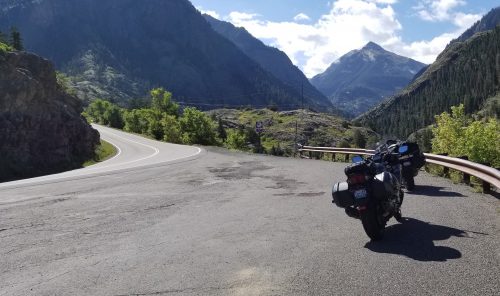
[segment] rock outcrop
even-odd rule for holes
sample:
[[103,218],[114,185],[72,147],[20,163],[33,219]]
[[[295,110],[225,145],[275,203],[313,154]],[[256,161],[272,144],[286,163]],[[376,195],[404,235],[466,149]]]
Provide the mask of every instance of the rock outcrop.
[[36,55],[23,52],[0,52],[0,182],[10,180],[46,174],[59,172],[80,167],[84,161],[91,158],[99,141],[99,134],[81,116],[82,106],[79,100],[65,92],[57,82],[54,68],[50,62]]

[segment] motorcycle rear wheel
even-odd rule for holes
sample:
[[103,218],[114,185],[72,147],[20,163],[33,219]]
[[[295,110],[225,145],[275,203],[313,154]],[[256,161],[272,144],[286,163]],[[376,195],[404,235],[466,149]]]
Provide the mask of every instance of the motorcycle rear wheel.
[[361,213],[361,219],[363,227],[365,231],[368,236],[373,241],[377,241],[382,239],[384,231],[385,225],[379,221],[378,213],[376,204],[371,203],[363,213]]
[[412,177],[409,177],[405,179],[405,183],[407,190],[411,191],[415,189],[415,183],[413,175]]

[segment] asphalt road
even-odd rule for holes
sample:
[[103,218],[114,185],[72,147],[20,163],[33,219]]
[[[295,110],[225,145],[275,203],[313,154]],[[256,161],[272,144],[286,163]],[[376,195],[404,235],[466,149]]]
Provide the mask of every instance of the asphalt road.
[[184,161],[191,158],[195,157],[201,153],[202,148],[178,145],[156,141],[132,134],[127,133],[114,129],[94,124],[93,127],[99,131],[101,138],[107,141],[116,147],[117,151],[116,155],[104,162],[89,167],[52,175],[10,182],[0,183],[0,189],[4,188],[21,187],[19,186],[47,183],[53,183],[67,180],[76,179],[80,180],[86,177],[98,174],[112,174],[122,170],[129,170],[162,164],[175,162],[180,160]]
[[[500,295],[500,201],[493,197],[472,192],[468,187],[422,173],[416,179],[416,193],[406,195],[403,210],[407,220],[402,225],[391,221],[383,242],[370,243],[359,221],[350,218],[331,204],[330,190],[333,180],[344,180],[342,163],[271,157],[229,152],[218,148],[202,149],[151,142],[133,137],[135,141],[158,149],[137,147],[140,156],[128,155],[128,160],[117,164],[117,159],[100,165],[103,171],[87,172],[83,175],[5,185],[0,190],[0,295]],[[126,155],[130,150],[119,145],[133,143],[120,133],[120,138],[111,139]]]

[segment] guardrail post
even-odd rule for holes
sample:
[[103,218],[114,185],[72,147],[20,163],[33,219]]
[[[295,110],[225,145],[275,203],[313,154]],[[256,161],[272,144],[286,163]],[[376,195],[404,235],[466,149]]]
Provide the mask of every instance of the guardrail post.
[[[443,174],[445,177],[449,177],[449,168],[447,167],[443,167]],[[448,156],[448,153],[441,153],[443,154],[439,154],[437,155]]]
[[[490,194],[491,192],[491,184],[483,180],[482,183],[482,189],[484,194]],[[491,166],[491,164],[489,163],[479,163],[486,166]]]
[[309,151],[309,158],[312,159],[312,151]]
[[349,162],[349,154],[345,154],[345,162]]
[[[470,177],[472,177],[468,174],[464,172],[463,175],[463,183],[468,184],[466,185],[470,185]],[[457,157],[464,160],[468,160],[468,157],[467,156],[463,156],[461,157]]]
[[332,159],[330,160],[335,161],[336,155],[335,153],[332,153]]
[[488,194],[491,193],[491,184],[485,181],[482,181],[482,186],[483,192],[484,194]]

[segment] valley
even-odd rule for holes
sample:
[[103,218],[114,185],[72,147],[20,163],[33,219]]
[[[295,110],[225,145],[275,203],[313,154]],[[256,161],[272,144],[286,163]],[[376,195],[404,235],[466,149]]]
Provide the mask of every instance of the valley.
[[[0,295],[395,295],[499,295],[500,205],[499,201],[500,131],[500,6],[492,1],[410,1],[334,0],[325,5],[306,1],[110,0],[0,0]],[[412,164],[413,154],[402,159],[402,151],[386,155],[378,166],[373,158],[345,163],[356,153],[368,152],[391,138],[416,142],[429,159],[425,166],[412,172],[416,186],[411,188],[398,172]],[[486,183],[465,168],[473,165],[489,172]],[[435,154],[447,155],[455,165],[430,161]],[[351,204],[350,209],[340,207],[336,194],[341,191]],[[377,241],[367,233],[377,225],[384,237]],[[310,153],[299,153],[302,146],[313,146]],[[325,147],[336,147],[333,154],[324,155]]]

